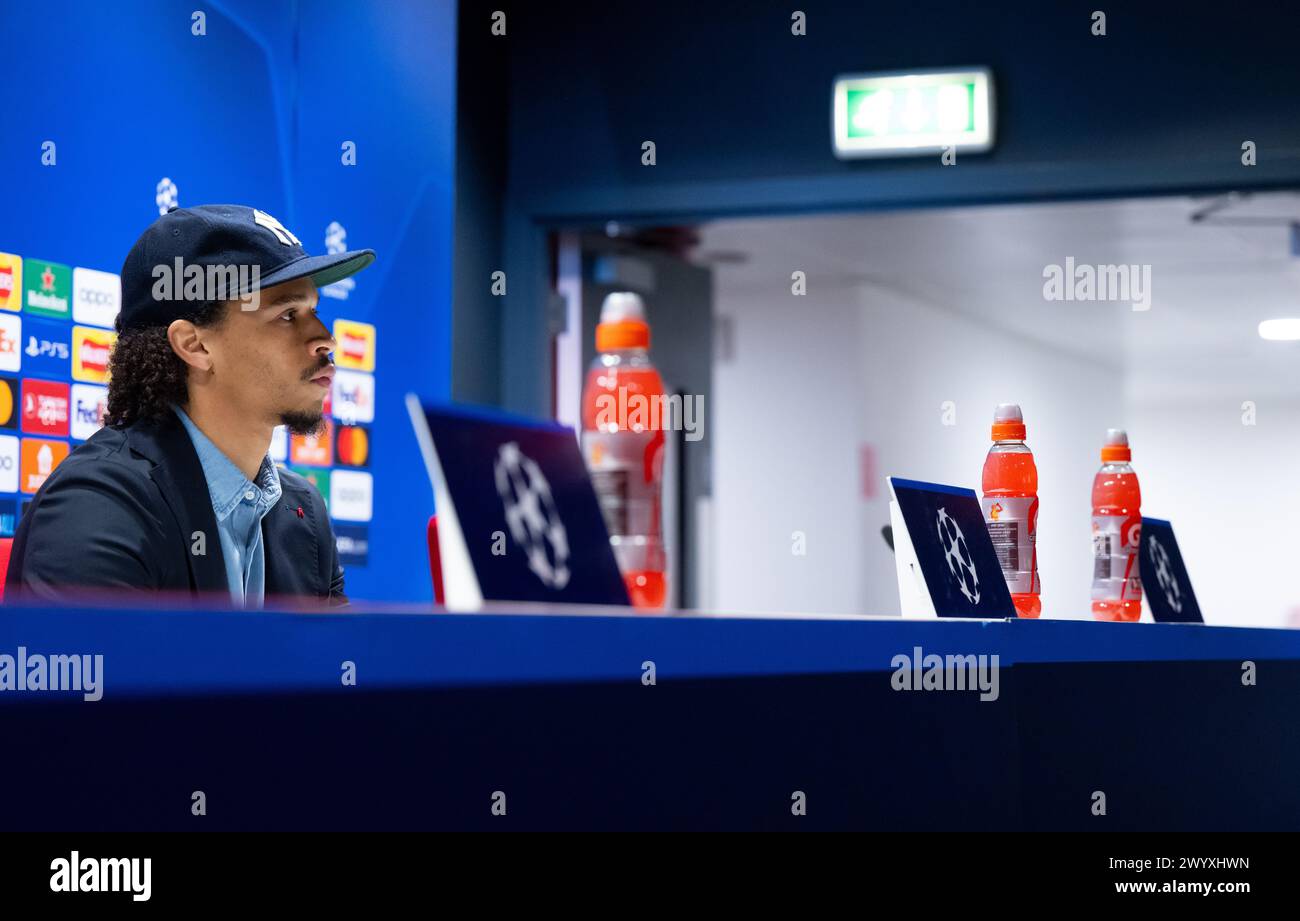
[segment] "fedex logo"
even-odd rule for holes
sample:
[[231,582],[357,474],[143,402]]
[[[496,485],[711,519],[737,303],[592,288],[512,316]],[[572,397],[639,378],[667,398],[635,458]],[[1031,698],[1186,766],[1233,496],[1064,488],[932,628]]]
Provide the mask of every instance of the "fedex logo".
[[359,422],[374,422],[375,384],[372,375],[337,368],[332,389],[332,408],[334,417],[347,424]]
[[22,401],[23,407],[21,429],[22,433],[65,437],[69,434],[69,385],[65,383],[31,379],[25,379],[22,383]]
[[84,440],[89,438],[102,427],[107,401],[107,387],[78,383],[71,386],[71,438]]
[[18,314],[2,313],[0,317],[0,370],[14,372],[20,369],[22,358],[22,319]]

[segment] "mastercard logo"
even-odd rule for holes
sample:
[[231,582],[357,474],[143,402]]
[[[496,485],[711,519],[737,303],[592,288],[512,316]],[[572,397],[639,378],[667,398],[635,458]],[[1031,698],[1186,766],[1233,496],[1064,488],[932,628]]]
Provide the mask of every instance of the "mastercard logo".
[[367,466],[369,461],[369,434],[367,430],[361,427],[353,426],[340,426],[337,441],[337,460],[339,464],[349,466]]
[[15,428],[17,423],[15,412],[16,404],[17,381],[9,378],[0,378],[0,428]]

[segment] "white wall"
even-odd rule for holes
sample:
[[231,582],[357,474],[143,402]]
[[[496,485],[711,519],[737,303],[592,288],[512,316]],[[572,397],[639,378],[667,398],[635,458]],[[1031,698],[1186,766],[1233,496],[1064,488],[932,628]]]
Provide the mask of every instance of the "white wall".
[[[718,609],[897,614],[898,606],[893,560],[878,531],[888,520],[887,474],[978,488],[995,403],[1020,401],[1040,474],[1040,568],[1045,616],[1087,617],[1092,566],[1089,495],[1104,429],[1122,423],[1123,390],[1119,370],[985,327],[975,320],[912,295],[865,284],[811,285],[809,295],[795,298],[776,278],[770,287],[742,289],[719,284],[714,308],[733,322],[734,355],[715,364],[713,421],[716,587]],[[875,497],[862,496],[860,446],[871,445],[875,455]],[[807,555],[792,554],[792,531],[807,534]],[[946,400],[956,403],[956,425],[944,426],[941,407]]]
[[[827,290],[819,287],[807,297],[745,291],[718,285],[714,312],[731,318],[731,360],[715,360],[708,437],[713,439],[714,602],[717,610],[789,612],[862,612],[859,571],[864,561],[859,514],[856,445],[860,439],[856,400],[863,389],[864,367],[858,352],[860,313],[851,289]],[[792,554],[792,534],[798,530],[806,536],[806,556]],[[879,555],[887,548],[878,536],[869,553]],[[773,287],[782,291],[779,274]]]
[[1142,487],[1144,514],[1171,520],[1205,620],[1217,624],[1279,626],[1300,619],[1300,404],[1265,398],[1256,401],[1255,425],[1244,425],[1241,403],[1251,395],[1226,393],[1216,401],[1135,405],[1133,413],[1133,462]]

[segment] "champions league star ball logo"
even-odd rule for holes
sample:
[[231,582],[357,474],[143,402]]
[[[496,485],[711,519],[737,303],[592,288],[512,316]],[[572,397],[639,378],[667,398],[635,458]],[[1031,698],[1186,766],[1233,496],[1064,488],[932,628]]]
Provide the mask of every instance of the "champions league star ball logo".
[[346,250],[346,229],[336,221],[332,221],[326,228],[325,245],[327,253],[332,255],[341,253]]
[[937,515],[937,525],[948,566],[962,593],[971,604],[979,604],[980,597],[978,577],[963,533],[955,520],[949,516],[944,508],[939,508]]
[[1171,569],[1171,561],[1164,547],[1154,536],[1149,537],[1148,550],[1148,555],[1152,563],[1157,583],[1163,592],[1167,602],[1175,613],[1181,613],[1182,605],[1181,593],[1178,582]]
[[516,442],[510,442],[500,446],[494,469],[496,487],[502,502],[506,520],[512,537],[524,549],[530,570],[548,587],[556,590],[563,589],[570,579],[567,533],[553,500],[549,484],[539,466],[520,451]]
[[[333,255],[343,253],[346,249],[347,230],[338,222],[332,220],[326,229],[324,241],[327,253]],[[328,285],[321,289],[322,295],[338,299],[347,299],[356,286],[355,279],[350,277],[341,279]]]
[[178,204],[178,188],[169,178],[164,177],[157,184],[155,202],[159,210],[159,215],[165,215]]

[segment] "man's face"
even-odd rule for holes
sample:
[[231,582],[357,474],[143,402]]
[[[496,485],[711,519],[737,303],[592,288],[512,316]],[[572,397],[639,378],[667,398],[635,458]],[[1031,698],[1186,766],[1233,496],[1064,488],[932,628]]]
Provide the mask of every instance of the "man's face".
[[323,403],[332,384],[334,369],[330,354],[335,347],[335,340],[316,312],[318,293],[310,279],[303,278],[261,290],[257,310],[245,309],[248,303],[231,302],[221,323],[200,333],[211,358],[211,384],[222,399],[239,408],[248,418],[275,425],[284,424],[297,435],[319,431],[323,418]]

